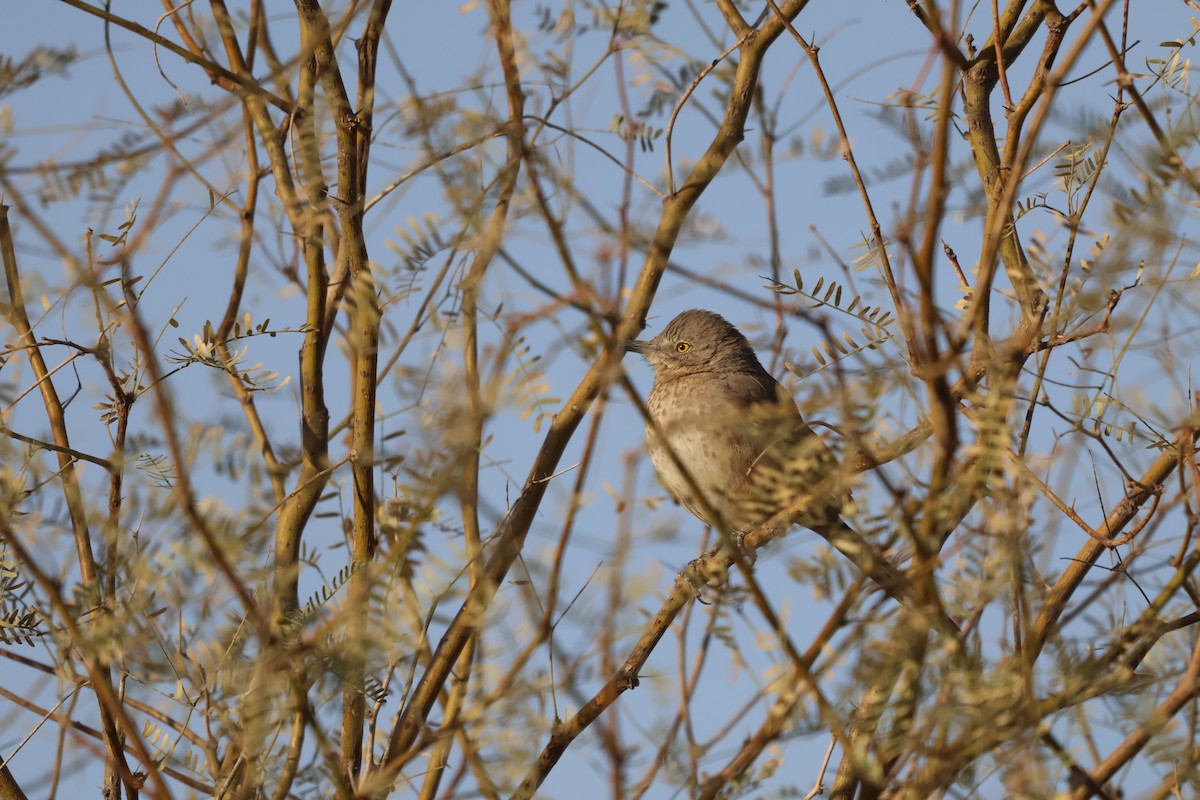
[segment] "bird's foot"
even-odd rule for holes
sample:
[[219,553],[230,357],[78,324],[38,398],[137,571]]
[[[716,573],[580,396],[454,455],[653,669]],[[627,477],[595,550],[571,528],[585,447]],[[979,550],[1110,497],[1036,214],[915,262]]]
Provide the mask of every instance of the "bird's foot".
[[708,606],[710,603],[704,599],[703,592],[707,585],[707,567],[705,563],[705,557],[689,560],[680,574],[689,587],[697,601]]
[[743,530],[736,530],[731,532],[730,537],[735,548],[743,557],[746,561],[748,565],[752,566],[756,563],[757,555],[755,549],[747,546],[745,542],[748,532]]

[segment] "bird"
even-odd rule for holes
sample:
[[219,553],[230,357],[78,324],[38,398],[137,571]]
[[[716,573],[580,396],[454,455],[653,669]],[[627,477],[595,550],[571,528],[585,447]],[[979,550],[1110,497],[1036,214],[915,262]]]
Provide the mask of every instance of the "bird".
[[[624,341],[625,351],[641,354],[653,370],[654,381],[646,402],[645,436],[648,455],[662,485],[671,496],[705,524],[724,529],[742,549],[745,536],[781,510],[796,509],[796,522],[817,532],[902,605],[915,606],[914,585],[840,516],[849,495],[846,477],[833,453],[817,433],[804,421],[792,396],[762,365],[749,341],[736,327],[714,311],[691,309],[678,314],[654,339]],[[939,608],[932,616],[935,624],[949,633],[958,630]]]
[[[662,485],[672,497],[708,526],[723,524],[733,533],[746,533],[792,503],[808,486],[831,483],[839,464],[830,449],[803,419],[791,395],[762,365],[746,337],[733,325],[713,311],[693,309],[680,313],[654,339],[626,341],[626,350],[642,354],[653,370],[654,382],[646,402],[648,414],[645,430],[648,455]],[[807,525],[827,523],[837,519],[846,493],[829,486],[823,498],[802,514],[801,522]]]

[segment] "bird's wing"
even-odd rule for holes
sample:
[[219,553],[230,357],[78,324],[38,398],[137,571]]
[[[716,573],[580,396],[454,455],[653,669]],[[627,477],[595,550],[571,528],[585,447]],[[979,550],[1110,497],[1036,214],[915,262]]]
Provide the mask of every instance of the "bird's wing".
[[764,372],[726,375],[723,396],[738,399],[731,406],[723,427],[741,444],[733,449],[741,454],[733,472],[744,477],[726,488],[733,507],[737,509],[739,528],[753,527],[778,511],[790,506],[819,485],[821,495],[811,512],[802,514],[798,521],[807,526],[835,519],[842,504],[842,492],[825,480],[837,469],[837,461],[823,441],[803,420],[793,399],[773,378]]

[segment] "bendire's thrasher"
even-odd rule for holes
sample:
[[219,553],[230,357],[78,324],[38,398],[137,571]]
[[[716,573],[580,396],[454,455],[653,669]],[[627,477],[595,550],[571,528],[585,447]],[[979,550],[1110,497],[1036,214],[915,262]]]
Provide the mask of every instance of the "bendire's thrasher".
[[797,521],[820,532],[839,523],[838,516],[845,494],[830,477],[838,465],[829,449],[802,419],[794,400],[762,366],[744,335],[717,313],[693,309],[680,314],[653,340],[626,342],[626,349],[642,354],[654,370],[654,384],[646,402],[651,420],[646,423],[647,450],[653,465],[666,491],[706,524],[715,525],[710,509],[737,535],[751,530],[822,482],[822,494]]
[[762,366],[746,338],[721,316],[705,310],[688,310],[679,315],[653,340],[625,342],[626,349],[642,354],[654,370],[654,383],[646,404],[651,419],[646,424],[647,450],[660,480],[670,494],[703,522],[713,525],[712,509],[737,540],[778,512],[809,496],[809,503],[794,520],[818,533],[896,600],[922,614],[936,627],[956,640],[960,630],[937,604],[921,607],[912,583],[838,516],[848,493],[837,472],[837,461],[818,435],[803,421],[793,399]]

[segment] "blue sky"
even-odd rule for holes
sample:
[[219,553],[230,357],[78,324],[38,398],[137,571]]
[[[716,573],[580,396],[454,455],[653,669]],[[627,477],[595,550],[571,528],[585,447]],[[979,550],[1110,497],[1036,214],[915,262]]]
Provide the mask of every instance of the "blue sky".
[[[779,131],[775,199],[784,275],[798,268],[810,287],[819,279],[844,283],[875,305],[887,301],[873,270],[849,270],[869,229],[858,195],[845,187],[847,173],[824,100],[802,51],[782,40],[767,60],[761,83],[766,103],[777,107]],[[625,459],[641,449],[641,422],[629,401],[614,391],[586,487],[586,506],[568,552],[566,596],[584,590],[564,626],[565,647],[586,651],[609,601],[593,572],[614,566],[614,532],[629,524],[637,541],[622,629],[632,635],[680,565],[696,554],[702,526],[677,507],[635,503],[632,519],[619,520],[617,497],[632,485],[640,500],[662,496],[644,460],[630,479]],[[882,223],[889,232],[906,213],[912,190],[902,162],[911,149],[901,130],[880,115],[888,98],[902,89],[933,92],[927,37],[902,1],[851,4],[814,2],[796,26],[817,41]],[[143,128],[107,64],[100,22],[60,3],[14,3],[0,32],[0,52],[18,57],[36,46],[75,44],[82,56],[64,75],[0,100],[11,167],[88,157],[99,144]],[[134,265],[150,285],[144,306],[170,349],[176,335],[187,338],[221,315],[232,268],[231,226],[223,210],[206,219],[207,193],[185,183]],[[387,34],[422,97],[453,97],[460,107],[493,112],[504,106],[482,6],[428,3],[396,7]],[[663,78],[642,53],[653,53],[669,71],[712,59],[731,42],[710,5],[673,3],[655,32],[659,42],[640,41],[612,59],[554,117],[620,157],[623,147],[609,128],[622,103],[615,88],[623,76],[630,108],[644,107]],[[732,162],[702,200],[672,262],[768,303],[769,231],[763,196]],[[627,175],[588,145],[545,131],[541,143],[551,161],[572,176],[582,198],[555,194],[586,277],[603,293],[617,294],[612,243],[583,209],[583,199],[612,221],[623,200]],[[572,341],[586,320],[570,310],[545,314],[546,298],[515,271],[497,265],[484,293],[509,314],[542,313],[526,331],[530,355],[542,356],[545,409],[567,396],[590,364],[590,353]],[[1168,430],[1189,402],[1183,376],[1195,349],[1194,336],[1169,339],[1180,370],[1163,373],[1157,325],[1171,338],[1195,326],[1179,318],[1147,321],[1121,388],[1132,406],[1154,412],[1149,422]],[[154,54],[142,41],[117,31],[114,50],[125,81],[150,112],[177,102],[177,89],[193,103],[224,100],[200,72],[167,53]],[[380,398],[385,430],[410,429],[409,440],[420,441],[422,420],[438,418],[430,396],[411,394],[424,374],[434,387],[455,385],[455,358],[425,374],[432,355],[457,346],[455,334],[423,331]],[[367,222],[372,259],[392,267],[414,219],[449,233],[452,215],[436,177],[425,173],[389,196]],[[505,408],[489,424],[485,502],[499,514],[520,486],[540,440],[539,416]],[[686,307],[720,310],[765,348],[775,330],[772,313],[675,272],[666,275],[653,307],[649,334]],[[1109,116],[1114,85],[1105,54],[1094,48],[1080,59],[1078,75],[1097,74],[1063,89],[1061,108],[1041,139],[1047,153]],[[378,191],[424,158],[416,141],[401,132],[406,88],[390,59],[381,74],[372,185]],[[815,538],[797,532],[762,555],[757,570],[800,640],[822,621],[810,589],[788,577],[787,566],[821,547]],[[42,206],[63,240],[78,248],[85,228],[114,232],[125,204],[151,196],[162,179],[161,163],[103,203],[81,198]],[[1125,260],[1104,274],[1116,283],[1132,281],[1139,252],[1149,276],[1186,278],[1197,261],[1193,220],[1181,212],[1171,237],[1156,250],[1132,235],[1109,246]],[[957,176],[943,233],[968,270],[979,248],[978,183],[965,143],[956,142],[952,157]],[[193,366],[172,383],[183,423],[238,429],[237,410],[215,375]],[[1130,68],[1162,54],[1161,42],[1192,33],[1186,4],[1161,2],[1134,11]],[[710,83],[703,83],[680,115],[673,136],[674,171],[678,178],[712,137],[710,115],[721,111]],[[504,246],[528,271],[560,291],[570,286],[536,218],[517,216]],[[553,51],[579,75],[602,57],[609,39],[597,29],[567,45],[536,29],[537,6],[520,4],[516,23],[540,58]],[[585,736],[543,787],[546,796],[602,797],[608,794]],[[299,325],[300,297],[266,268],[247,295],[247,307],[280,327]],[[767,655],[745,670],[730,661],[709,676],[714,720],[723,720],[770,667]],[[552,485],[525,552],[534,565],[553,549],[575,478],[569,473]],[[676,658],[666,647],[648,665],[662,673],[612,710],[631,723],[653,719]],[[791,319],[783,352],[770,359],[777,376],[787,360],[803,375],[818,367],[809,350],[821,342],[821,326]],[[15,218],[21,263],[49,289],[68,281],[61,263]],[[204,130],[184,144],[219,190],[236,188],[220,182],[244,168],[238,148],[209,153]],[[1067,465],[1049,475],[1052,482],[1094,517],[1099,511],[1088,468]],[[103,451],[106,442],[89,415],[104,386],[85,373],[82,400],[74,410],[82,447]],[[251,342],[252,358],[285,375],[294,374],[297,336]],[[297,386],[259,399],[277,436],[293,439]],[[898,434],[919,415],[923,398],[898,383],[880,420]],[[634,180],[629,189],[630,218],[640,233],[652,230],[660,205],[659,197]],[[892,345],[849,362],[856,376],[902,369],[902,354]],[[664,183],[664,138],[635,153],[634,170],[652,185]],[[1027,243],[1044,234],[1050,251],[1064,240],[1053,215],[1035,211],[1020,224]],[[215,501],[237,509],[244,486],[216,474],[203,476],[202,488]],[[78,296],[48,323],[49,335],[90,330]],[[807,765],[824,750],[825,738],[814,734],[786,744],[787,763]],[[536,64],[525,63],[530,113],[540,114],[552,95]],[[1134,184],[1138,150],[1115,153],[1112,179]],[[1064,425],[1047,420],[1039,430],[1037,458],[1052,456]],[[1061,549],[1048,549],[1038,564],[1054,574],[1056,556],[1076,550],[1080,532],[1064,528]],[[732,622],[749,652],[763,624],[749,611]],[[761,165],[757,121],[752,117],[743,151],[757,173]],[[826,368],[795,387],[801,404],[833,377]],[[285,233],[266,233],[261,260],[290,252]],[[418,299],[398,300],[386,321],[403,331]],[[0,754],[7,754],[33,722],[27,714],[8,726],[17,736],[0,736]],[[835,313],[818,311],[812,319],[855,334],[859,325]],[[1151,294],[1131,292],[1121,311],[1133,318],[1150,306]],[[115,9],[152,28],[161,10],[136,6]],[[651,385],[648,367],[630,358],[624,366],[644,393]],[[957,281],[947,270],[938,299],[949,310],[958,298]],[[1038,40],[1008,78],[1023,87]],[[339,355],[330,358],[330,385],[346,382],[345,363]],[[507,596],[513,637],[524,636],[516,597]],[[495,142],[475,162],[486,176],[501,151]],[[36,404],[17,408],[15,421],[38,428]],[[1133,142],[1145,143],[1146,133],[1132,113],[1124,122]],[[280,5],[280,46],[286,50],[291,8]],[[1030,192],[1053,189],[1050,169],[1031,180]],[[1169,308],[1186,308],[1192,289],[1183,284]],[[581,432],[561,465],[575,464],[583,447]],[[458,544],[447,540],[432,555],[453,558]],[[980,7],[969,28],[980,33],[989,26]],[[867,505],[878,496],[878,483],[858,490]],[[1120,491],[1120,475],[1104,474],[1106,490]],[[13,764],[18,775],[39,773],[23,759]],[[83,788],[97,784],[86,768],[76,779]],[[319,537],[337,538],[336,527],[315,526]],[[134,424],[154,421],[146,402]],[[18,186],[35,186],[36,175],[17,175]],[[805,784],[806,768],[781,780]],[[1097,212],[1093,234],[1102,236],[1105,215]],[[49,732],[28,747],[53,747]],[[626,268],[634,276],[641,262],[633,252]],[[331,397],[336,420],[346,396]],[[55,543],[46,541],[42,553],[53,559]],[[1132,464],[1156,454],[1129,453]],[[698,18],[717,32],[711,42]],[[431,564],[428,581],[442,577]]]

